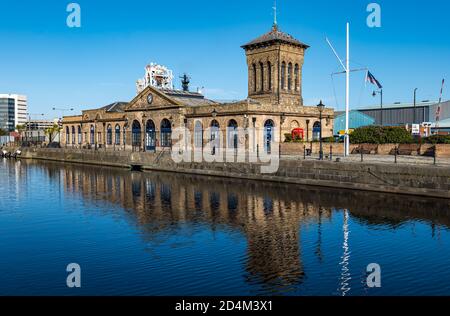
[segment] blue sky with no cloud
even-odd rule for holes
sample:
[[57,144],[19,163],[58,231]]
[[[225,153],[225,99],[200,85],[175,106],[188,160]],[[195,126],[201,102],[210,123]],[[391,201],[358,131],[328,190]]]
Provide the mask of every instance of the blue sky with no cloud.
[[[191,88],[202,87],[208,97],[216,99],[239,99],[247,97],[247,79],[245,57],[240,45],[270,30],[273,18],[273,0],[175,0],[169,1],[135,0],[126,1],[80,0],[82,28],[76,29],[66,27],[66,6],[70,1],[57,0],[39,1],[14,1],[0,0],[0,37],[2,41],[0,52],[0,93],[22,93],[29,96],[30,113],[44,113],[51,118],[60,114],[51,111],[52,107],[74,107],[77,112],[117,101],[128,101],[135,96],[135,81],[144,75],[144,66],[152,61],[166,65],[174,71],[176,87],[180,86],[178,77],[186,71],[192,78]],[[344,77],[338,77],[332,82],[330,73],[341,70],[337,61],[325,42],[325,36],[329,37],[343,58],[345,53],[345,22],[351,22],[351,56],[353,68],[369,67],[371,71],[384,86],[385,102],[412,101],[413,89],[417,87],[419,100],[438,99],[441,80],[445,77],[450,81],[450,25],[447,20],[450,3],[444,0],[430,0],[426,2],[399,0],[368,1],[362,0],[320,1],[278,0],[278,21],[281,29],[311,46],[306,55],[304,68],[303,91],[305,103],[313,106],[321,98],[330,106],[343,110]],[[371,96],[372,87],[364,85],[364,72],[352,76],[352,107],[378,104],[379,100]],[[380,3],[382,10],[382,27],[377,29],[368,28],[366,6],[372,2]],[[449,98],[449,87],[444,94],[445,99]]]

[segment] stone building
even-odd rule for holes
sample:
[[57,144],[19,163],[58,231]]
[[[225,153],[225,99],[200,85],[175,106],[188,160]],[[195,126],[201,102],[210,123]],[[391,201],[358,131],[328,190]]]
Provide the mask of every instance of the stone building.
[[[282,32],[275,23],[269,32],[242,46],[246,53],[248,68],[248,99],[230,103],[220,103],[206,98],[198,92],[192,92],[184,85],[184,90],[175,90],[152,86],[147,86],[130,102],[118,102],[96,109],[83,111],[82,115],[63,117],[62,145],[67,147],[88,148],[111,150],[158,151],[172,148],[172,132],[177,128],[187,128],[191,133],[190,145],[199,148],[213,140],[217,141],[216,148],[234,147],[245,144],[246,148],[250,147],[248,138],[252,137],[252,149],[270,151],[273,143],[282,140],[295,129],[303,129],[304,141],[310,141],[318,137],[317,129],[320,129],[319,112],[317,106],[304,106],[302,95],[302,70],[305,52],[309,46]],[[322,115],[323,137],[332,136],[334,112],[332,108],[326,108]],[[243,137],[238,130],[250,131]]]

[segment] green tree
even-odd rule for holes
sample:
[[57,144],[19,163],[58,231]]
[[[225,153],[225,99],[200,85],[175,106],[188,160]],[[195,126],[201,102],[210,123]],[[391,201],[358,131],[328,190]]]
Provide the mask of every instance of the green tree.
[[47,135],[49,139],[49,143],[52,143],[55,139],[58,134],[59,134],[62,129],[58,124],[55,124],[51,127],[46,129],[45,131],[45,135]]
[[25,124],[21,124],[16,126],[16,130],[20,133],[26,130],[26,126]]
[[6,131],[2,129],[0,129],[0,136],[7,136],[9,133]]

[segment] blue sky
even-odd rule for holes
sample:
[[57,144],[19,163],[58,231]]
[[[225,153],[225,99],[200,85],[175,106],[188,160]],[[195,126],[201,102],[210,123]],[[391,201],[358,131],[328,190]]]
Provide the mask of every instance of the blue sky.
[[[84,109],[102,106],[117,101],[128,101],[135,96],[135,81],[144,75],[144,66],[152,61],[166,65],[174,71],[176,87],[180,86],[178,77],[186,71],[192,78],[191,89],[204,86],[206,96],[216,99],[239,99],[247,97],[247,79],[245,57],[240,45],[270,30],[273,18],[273,0],[175,0],[169,1],[135,0],[126,1],[80,0],[82,25],[80,29],[66,27],[66,6],[70,1],[57,0],[37,1],[14,1],[0,0],[0,36],[3,44],[0,50],[0,93],[20,93],[28,95],[31,114],[44,113],[50,118],[61,114],[52,112],[51,107],[74,107],[77,113]],[[384,86],[385,102],[412,101],[413,89],[418,87],[418,100],[438,99],[441,80],[445,77],[450,82],[450,25],[446,21],[450,6],[447,0],[430,0],[425,3],[402,0],[342,0],[338,1],[326,0],[307,1],[291,0],[278,0],[278,21],[281,29],[311,46],[306,53],[303,77],[303,94],[306,105],[314,105],[320,99],[339,110],[343,109],[344,77],[336,77],[334,85],[329,74],[341,70],[337,61],[325,42],[326,35],[330,38],[343,58],[345,53],[345,22],[351,22],[351,56],[353,68],[368,67]],[[379,103],[379,99],[371,96],[372,86],[364,87],[364,73],[355,73],[352,79],[352,108]],[[372,2],[380,3],[382,10],[382,28],[368,28],[366,6]],[[449,86],[443,96],[450,99]]]

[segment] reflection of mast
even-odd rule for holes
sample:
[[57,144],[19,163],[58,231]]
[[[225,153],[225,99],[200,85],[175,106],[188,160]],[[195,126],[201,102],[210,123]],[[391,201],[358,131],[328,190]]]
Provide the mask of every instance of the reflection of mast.
[[342,267],[341,271],[340,286],[340,290],[343,297],[351,290],[349,282],[351,280],[351,276],[349,268],[349,264],[350,254],[349,245],[348,241],[349,237],[348,221],[349,217],[348,210],[344,210],[344,218],[343,227],[344,237],[343,248],[344,252],[341,258],[343,260],[339,263]]
[[318,230],[318,238],[316,252],[315,252],[318,257],[320,262],[324,261],[323,260],[323,256],[321,247],[322,245],[322,209],[323,208],[319,207],[319,211]]

